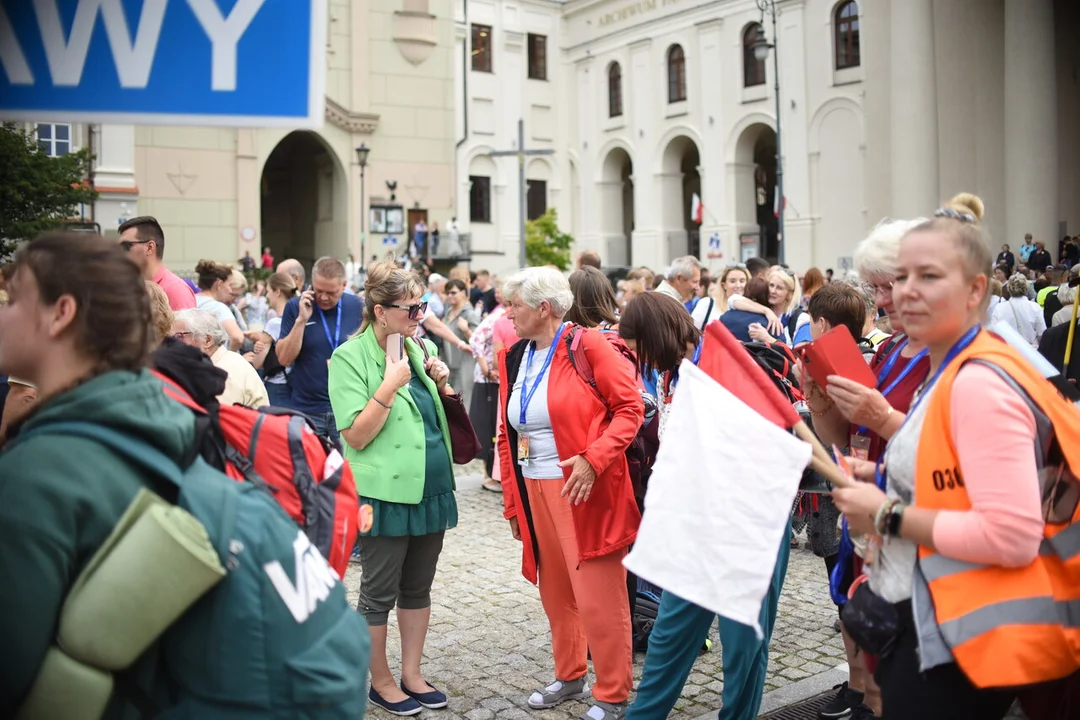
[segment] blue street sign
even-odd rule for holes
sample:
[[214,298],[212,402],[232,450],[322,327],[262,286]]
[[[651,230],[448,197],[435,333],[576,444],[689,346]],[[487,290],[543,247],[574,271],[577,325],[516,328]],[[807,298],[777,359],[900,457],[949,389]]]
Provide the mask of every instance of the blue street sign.
[[326,59],[327,0],[0,0],[0,119],[71,122],[192,125],[318,127],[324,119]]

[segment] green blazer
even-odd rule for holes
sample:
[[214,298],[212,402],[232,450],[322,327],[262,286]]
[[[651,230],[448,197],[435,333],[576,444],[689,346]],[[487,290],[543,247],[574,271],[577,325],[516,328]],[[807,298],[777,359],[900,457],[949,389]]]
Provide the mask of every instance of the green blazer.
[[[359,494],[364,497],[408,505],[420,504],[425,486],[425,439],[422,417],[406,385],[398,390],[384,426],[369,445],[362,450],[358,450],[343,442],[346,458],[352,470]],[[337,426],[340,431],[349,428],[382,383],[386,364],[385,351],[378,345],[373,329],[370,325],[359,335],[347,341],[336,349],[330,360],[328,391]],[[410,338],[405,344],[410,364],[435,400],[435,406],[448,458],[452,458],[449,431],[441,400],[435,384],[424,371],[424,353],[417,340]],[[431,355],[437,354],[433,344],[425,340]]]

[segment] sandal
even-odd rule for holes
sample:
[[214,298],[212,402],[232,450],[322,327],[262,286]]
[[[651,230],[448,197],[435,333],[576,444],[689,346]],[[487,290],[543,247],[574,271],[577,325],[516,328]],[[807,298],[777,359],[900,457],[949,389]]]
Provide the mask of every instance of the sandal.
[[627,709],[627,702],[615,704],[598,701],[594,701],[592,707],[584,714],[578,720],[621,720],[624,716]]

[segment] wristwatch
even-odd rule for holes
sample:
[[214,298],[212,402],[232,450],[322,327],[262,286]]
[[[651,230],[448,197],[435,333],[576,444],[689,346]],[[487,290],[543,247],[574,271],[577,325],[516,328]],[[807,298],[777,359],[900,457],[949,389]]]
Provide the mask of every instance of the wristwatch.
[[896,502],[890,509],[885,522],[886,535],[892,537],[899,537],[901,528],[903,512],[906,506],[900,502]]

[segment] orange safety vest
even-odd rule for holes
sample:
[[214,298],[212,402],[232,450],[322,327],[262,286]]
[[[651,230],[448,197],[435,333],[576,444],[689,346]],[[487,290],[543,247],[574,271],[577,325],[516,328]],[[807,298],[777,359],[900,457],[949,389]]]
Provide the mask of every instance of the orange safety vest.
[[943,370],[928,406],[917,455],[914,506],[931,509],[963,511],[971,508],[950,428],[951,387],[959,369],[967,362],[981,362],[993,368],[1023,395],[1034,413],[1039,430],[1035,448],[1046,513],[1056,478],[1058,489],[1072,488],[1056,506],[1059,522],[1048,520],[1039,557],[1024,569],[963,562],[942,556],[930,548],[919,546],[916,599],[922,582],[932,600],[932,610],[915,612],[920,639],[928,637],[926,624],[933,624],[956,662],[975,686],[982,688],[1021,686],[1065,677],[1080,669],[1080,522],[1077,477],[1068,470],[1080,471],[1080,410],[1062,396],[1017,350],[989,332],[983,332]]

